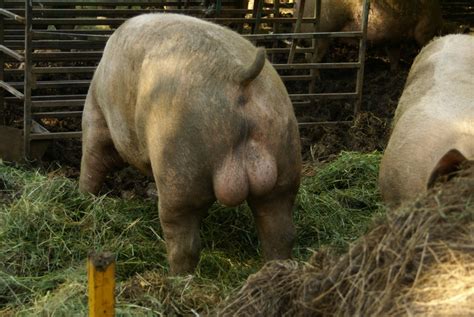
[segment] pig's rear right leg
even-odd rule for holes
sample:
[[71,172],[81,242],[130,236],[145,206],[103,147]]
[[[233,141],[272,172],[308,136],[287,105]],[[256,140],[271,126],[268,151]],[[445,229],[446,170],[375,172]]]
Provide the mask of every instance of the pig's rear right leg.
[[94,194],[98,193],[103,183],[108,172],[125,164],[119,155],[112,141],[108,127],[102,112],[92,97],[88,95],[86,101],[83,118],[82,127],[83,133],[82,140],[82,153],[80,177],[79,184],[79,188],[81,192],[88,192]]

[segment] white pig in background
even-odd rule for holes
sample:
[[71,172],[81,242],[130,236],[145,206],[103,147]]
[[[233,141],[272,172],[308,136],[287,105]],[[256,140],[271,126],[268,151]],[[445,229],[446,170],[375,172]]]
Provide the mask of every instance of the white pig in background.
[[474,35],[449,35],[432,41],[417,56],[412,66],[395,114],[392,133],[381,163],[379,179],[380,189],[384,200],[388,205],[395,206],[412,199],[427,189],[439,174],[444,174],[456,169],[462,161],[474,159]]

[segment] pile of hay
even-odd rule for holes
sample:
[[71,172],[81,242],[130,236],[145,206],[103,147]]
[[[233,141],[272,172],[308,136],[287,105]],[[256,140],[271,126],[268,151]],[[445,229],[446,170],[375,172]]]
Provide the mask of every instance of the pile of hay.
[[308,263],[302,264],[292,261],[268,263],[261,271],[249,277],[244,287],[221,306],[218,315],[259,316],[395,316],[407,315],[474,316],[474,165],[459,172],[459,176],[444,184],[440,184],[416,202],[389,213],[377,222],[369,233],[357,241],[346,254],[339,258],[332,256],[328,250],[315,254]]

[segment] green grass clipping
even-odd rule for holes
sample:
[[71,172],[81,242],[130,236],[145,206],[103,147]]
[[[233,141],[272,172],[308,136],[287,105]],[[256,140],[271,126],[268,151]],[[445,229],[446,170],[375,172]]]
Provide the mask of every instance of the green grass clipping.
[[[77,181],[58,176],[49,176],[44,172],[0,163],[0,316],[54,315],[59,316],[83,316],[87,314],[87,288],[86,261],[88,252],[105,250],[114,252],[117,257],[116,316],[167,316],[209,314],[224,298],[241,285],[250,274],[257,272],[263,263],[251,212],[245,204],[236,208],[226,208],[216,204],[211,209],[201,228],[203,249],[196,274],[182,277],[169,277],[164,240],[160,227],[156,202],[148,199],[125,199],[109,196],[92,197],[78,192]],[[365,232],[374,215],[383,212],[376,183],[381,153],[367,153],[343,152],[333,161],[317,167],[310,167],[310,172],[303,177],[294,212],[294,220],[297,232],[294,256],[297,261],[305,261],[320,247],[330,247],[337,252],[344,252],[349,244]]]

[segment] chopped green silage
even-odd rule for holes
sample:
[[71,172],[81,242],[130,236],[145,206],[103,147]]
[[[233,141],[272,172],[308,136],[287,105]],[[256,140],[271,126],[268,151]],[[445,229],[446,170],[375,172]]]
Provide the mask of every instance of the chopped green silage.
[[[206,314],[233,290],[241,285],[249,275],[257,271],[262,265],[252,214],[246,205],[235,208],[225,208],[216,204],[211,209],[202,226],[203,251],[195,276],[168,277],[165,247],[160,228],[156,202],[142,199],[125,200],[115,197],[82,195],[77,190],[77,182],[63,177],[49,177],[43,173],[0,163],[0,315],[50,315],[65,316],[84,315],[87,310],[87,279],[85,269],[87,254],[92,250],[108,250],[117,254],[117,268],[116,311],[118,316],[183,315]],[[297,231],[297,238],[294,254],[297,260],[307,260],[312,251],[324,246],[332,246],[342,250],[365,231],[374,213],[382,212],[376,187],[376,178],[381,155],[377,153],[365,154],[347,152],[315,171],[315,175],[304,177],[297,200],[294,219]]]
[[307,248],[317,248],[324,245],[328,245],[337,249],[342,252],[347,248],[348,244],[356,239],[364,233],[374,214],[383,212],[383,208],[381,204],[377,184],[378,170],[381,154],[377,152],[366,154],[362,154],[354,152],[342,152],[336,160],[321,167],[314,176],[303,178],[297,201],[299,206],[295,212],[295,222],[298,234],[295,250],[298,256],[306,257],[308,255]]

